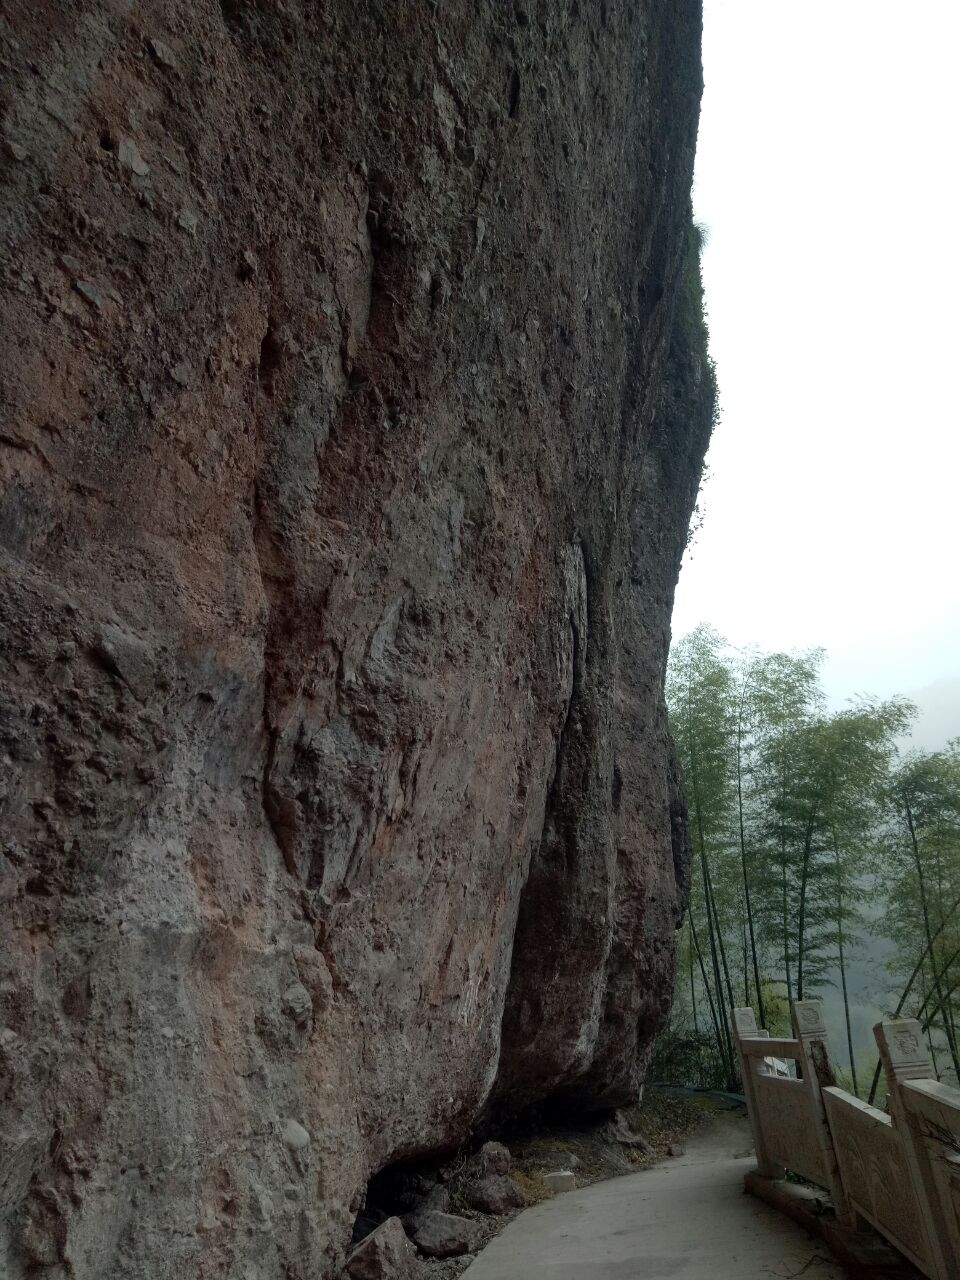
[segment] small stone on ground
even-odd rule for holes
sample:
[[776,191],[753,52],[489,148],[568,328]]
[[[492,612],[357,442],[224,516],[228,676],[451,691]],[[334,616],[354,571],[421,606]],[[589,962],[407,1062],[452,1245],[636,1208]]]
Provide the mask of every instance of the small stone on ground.
[[525,1202],[523,1194],[512,1178],[502,1174],[490,1174],[467,1185],[465,1193],[467,1203],[473,1208],[488,1214],[501,1215],[515,1209],[524,1207]]
[[559,1170],[544,1174],[544,1181],[547,1187],[556,1193],[561,1193],[576,1190],[576,1176],[571,1170]]
[[510,1172],[512,1165],[512,1159],[511,1152],[504,1144],[492,1141],[487,1141],[480,1150],[480,1163],[483,1174],[506,1174]]
[[416,1253],[405,1233],[398,1217],[390,1217],[357,1245],[347,1259],[345,1270],[352,1280],[415,1280],[418,1269]]
[[427,1256],[439,1258],[453,1257],[473,1252],[480,1247],[484,1234],[482,1226],[471,1219],[436,1211],[429,1211],[414,1219],[410,1226],[410,1233],[418,1249]]

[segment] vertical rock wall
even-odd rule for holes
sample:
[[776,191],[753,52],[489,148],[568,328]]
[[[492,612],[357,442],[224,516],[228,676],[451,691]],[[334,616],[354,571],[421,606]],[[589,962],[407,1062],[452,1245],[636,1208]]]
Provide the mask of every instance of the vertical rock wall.
[[668,1002],[686,871],[682,805],[665,725],[662,688],[672,594],[711,420],[712,392],[690,268],[689,195],[700,90],[699,1],[180,0],[10,0],[0,15],[0,222],[4,324],[0,336],[0,1270],[6,1278],[310,1280],[336,1272],[369,1176],[392,1160],[456,1146],[478,1118],[558,1094],[590,1107],[633,1097],[650,1037]]

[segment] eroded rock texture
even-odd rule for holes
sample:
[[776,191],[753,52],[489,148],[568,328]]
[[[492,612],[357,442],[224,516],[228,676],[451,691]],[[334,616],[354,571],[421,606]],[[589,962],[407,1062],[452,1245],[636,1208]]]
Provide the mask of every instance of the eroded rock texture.
[[629,1101],[670,989],[673,933],[685,894],[683,812],[665,728],[662,686],[672,592],[711,418],[712,394],[690,270],[689,193],[700,88],[698,0],[352,0],[8,1],[0,12],[3,289],[0,446],[2,853],[0,860],[0,1271],[6,1278],[315,1280],[339,1269],[369,1175],[393,1160],[456,1146],[478,1120],[557,1094],[593,1107]]

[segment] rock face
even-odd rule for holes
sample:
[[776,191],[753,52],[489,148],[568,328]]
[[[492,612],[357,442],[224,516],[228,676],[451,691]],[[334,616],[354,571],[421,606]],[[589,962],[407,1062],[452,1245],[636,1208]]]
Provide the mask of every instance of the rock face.
[[456,1147],[477,1123],[546,1097],[611,1108],[634,1098],[651,1035],[670,1001],[673,937],[687,887],[683,807],[661,699],[672,595],[713,412],[688,219],[700,85],[698,0],[355,1],[11,0],[0,16],[3,317],[0,339],[0,694],[0,1271],[6,1278],[316,1280],[341,1268],[369,1177],[392,1162]]

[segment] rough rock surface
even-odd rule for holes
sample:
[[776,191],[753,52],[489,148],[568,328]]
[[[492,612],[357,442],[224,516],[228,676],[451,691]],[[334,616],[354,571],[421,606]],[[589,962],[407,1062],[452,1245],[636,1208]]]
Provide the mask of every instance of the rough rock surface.
[[419,1211],[434,1210],[445,1212],[450,1211],[451,1203],[451,1196],[449,1191],[445,1186],[437,1185],[429,1190],[423,1197],[418,1206]]
[[469,1218],[437,1211],[429,1211],[416,1218],[410,1227],[410,1233],[418,1249],[427,1256],[441,1259],[459,1256],[478,1249],[485,1233],[480,1223]]
[[510,1172],[512,1165],[512,1156],[508,1147],[501,1143],[494,1141],[487,1141],[482,1146],[478,1154],[478,1165],[482,1175],[493,1174],[506,1174]]
[[350,1253],[345,1266],[346,1275],[353,1280],[415,1280],[419,1273],[416,1253],[406,1234],[399,1218],[391,1217],[367,1237]]
[[487,1214],[500,1215],[524,1206],[524,1196],[514,1181],[508,1176],[501,1174],[489,1174],[468,1184],[465,1193],[467,1203],[473,1208]]
[[616,1110],[604,1126],[604,1136],[610,1141],[625,1147],[638,1150],[648,1155],[653,1154],[653,1148],[637,1123],[638,1115],[638,1107]]
[[169,0],[8,0],[1,13],[0,656],[0,1275],[80,1280],[319,1280],[341,1268],[369,1177],[391,1162],[455,1148],[476,1121],[551,1095],[595,1107],[633,1099],[650,1037],[670,998],[673,937],[687,883],[682,802],[666,730],[662,686],[672,594],[711,420],[712,386],[690,286],[689,194],[701,83],[698,0],[450,0]]

